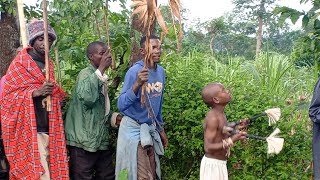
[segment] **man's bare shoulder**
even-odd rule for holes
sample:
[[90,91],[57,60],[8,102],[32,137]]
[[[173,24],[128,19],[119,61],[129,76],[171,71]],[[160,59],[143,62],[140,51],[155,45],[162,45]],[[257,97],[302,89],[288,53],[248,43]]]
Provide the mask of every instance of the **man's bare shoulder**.
[[219,120],[219,115],[217,114],[218,113],[212,110],[210,110],[206,115],[205,119],[204,120],[204,126],[205,128],[209,127],[212,128],[217,127],[219,123],[218,124]]
[[209,121],[221,121],[219,120],[223,119],[224,115],[224,113],[218,112],[214,110],[210,110],[206,115],[205,119]]
[[207,114],[205,118],[205,123],[210,125],[215,124],[216,126],[220,126],[221,124],[225,124],[227,120],[226,119],[224,112],[217,111],[213,110],[210,110]]

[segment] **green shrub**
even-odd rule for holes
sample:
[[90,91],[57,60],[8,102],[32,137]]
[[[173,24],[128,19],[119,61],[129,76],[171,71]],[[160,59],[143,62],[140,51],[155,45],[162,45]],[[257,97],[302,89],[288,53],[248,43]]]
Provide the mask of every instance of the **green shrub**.
[[[282,117],[280,122],[273,126],[269,127],[267,117],[260,118],[250,124],[248,133],[265,137],[272,133],[275,128],[279,127],[282,131],[281,136],[285,138],[285,144],[283,150],[277,155],[267,155],[267,142],[255,140],[248,140],[236,144],[232,149],[232,154],[228,162],[229,179],[310,179],[311,171],[309,167],[311,160],[311,131],[310,122],[307,115],[307,103],[295,101],[290,105],[285,104],[288,98],[296,98],[301,94],[310,95],[312,88],[311,83],[306,82],[314,79],[311,71],[297,69],[283,56],[275,54],[264,54],[259,60],[250,62],[234,59],[228,59],[228,65],[223,64],[210,57],[193,52],[186,57],[181,57],[177,55],[172,55],[164,59],[163,64],[166,70],[167,77],[163,110],[165,126],[170,144],[162,160],[163,179],[199,179],[199,172],[201,159],[204,154],[203,147],[203,120],[206,113],[209,109],[202,101],[200,92],[206,84],[217,81],[222,83],[232,90],[233,100],[226,108],[226,114],[229,121],[236,121],[260,113],[269,108],[278,107],[282,108]],[[304,72],[303,77],[300,72]]]

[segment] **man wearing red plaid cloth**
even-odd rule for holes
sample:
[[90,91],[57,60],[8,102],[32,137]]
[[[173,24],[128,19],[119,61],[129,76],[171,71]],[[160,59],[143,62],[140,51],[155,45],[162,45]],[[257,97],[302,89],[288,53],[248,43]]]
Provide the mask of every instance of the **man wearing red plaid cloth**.
[[[42,180],[58,180],[69,179],[67,154],[61,110],[61,102],[64,97],[64,93],[55,81],[53,64],[49,60],[50,80],[46,82],[45,73],[45,67],[44,30],[44,21],[35,20],[27,26],[29,43],[30,47],[25,48],[19,52],[10,65],[6,75],[2,94],[3,98],[0,103],[2,104],[1,115],[1,121],[3,137],[6,155],[10,165],[10,179]],[[49,38],[49,48],[57,37],[53,29],[49,26],[48,30]],[[52,111],[46,112],[45,101],[45,97],[51,94],[51,103]]]

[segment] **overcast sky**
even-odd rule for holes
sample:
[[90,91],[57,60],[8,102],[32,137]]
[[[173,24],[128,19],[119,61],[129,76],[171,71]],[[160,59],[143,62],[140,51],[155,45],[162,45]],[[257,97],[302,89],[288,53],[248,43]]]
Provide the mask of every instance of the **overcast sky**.
[[[190,22],[194,19],[198,18],[203,22],[212,18],[220,17],[220,16],[224,15],[224,13],[230,12],[234,7],[232,4],[232,0],[180,0],[184,8],[188,9],[189,11],[188,18]],[[278,4],[281,5],[290,7],[295,9],[308,11],[311,7],[311,5],[310,4],[304,5],[300,5],[300,0],[278,0]],[[111,9],[116,10],[120,9],[118,3],[110,3]],[[34,4],[39,0],[22,0],[27,4]],[[168,0],[158,0],[159,5],[160,4],[167,4]],[[128,0],[128,4],[132,3],[130,2],[132,1]],[[297,23],[300,24],[302,23]]]

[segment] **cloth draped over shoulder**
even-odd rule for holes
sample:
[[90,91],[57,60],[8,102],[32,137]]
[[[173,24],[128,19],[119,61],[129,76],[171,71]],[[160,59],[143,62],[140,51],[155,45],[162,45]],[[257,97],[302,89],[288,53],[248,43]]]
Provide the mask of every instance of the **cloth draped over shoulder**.
[[156,171],[157,179],[161,179],[161,175],[160,164],[159,156],[164,154],[164,149],[161,140],[160,136],[155,127],[156,126],[146,124],[146,123],[140,125],[134,120],[127,116],[123,116],[118,133],[117,149],[116,158],[116,179],[119,179],[120,174],[125,174],[126,171],[128,175],[128,180],[137,180],[137,148],[140,140],[142,145],[146,145],[149,144],[153,146],[155,151]]
[[[40,178],[45,172],[40,162],[40,158],[37,141],[37,130],[32,93],[36,89],[40,88],[46,80],[35,62],[27,52],[31,48],[26,48],[20,51],[10,65],[6,75],[3,92],[3,97],[1,100],[2,107],[1,112],[1,121],[3,137],[6,155],[10,165],[10,179],[31,179],[35,180]],[[53,95],[51,97],[52,110],[49,114],[49,160],[51,180],[58,180],[69,179],[68,163],[65,139],[63,123],[60,103],[65,94],[55,81],[53,64],[50,59],[50,80],[54,85]]]
[[320,180],[320,77],[316,84],[313,92],[313,96],[310,104],[309,111],[309,116],[313,123],[313,136],[312,141],[313,161],[313,167],[314,179],[316,180]]

